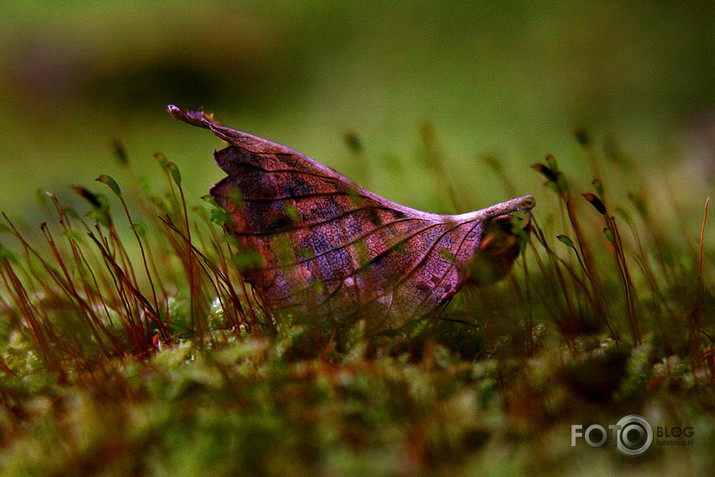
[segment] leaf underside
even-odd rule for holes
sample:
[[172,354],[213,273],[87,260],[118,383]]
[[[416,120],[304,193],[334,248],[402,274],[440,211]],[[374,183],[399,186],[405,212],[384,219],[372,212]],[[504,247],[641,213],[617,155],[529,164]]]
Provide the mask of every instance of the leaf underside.
[[[393,329],[432,313],[451,298],[465,282],[468,265],[478,251],[488,221],[514,211],[533,207],[533,199],[525,197],[470,214],[447,216],[425,213],[399,205],[365,190],[338,173],[287,147],[222,126],[201,112],[180,110],[170,105],[169,110],[175,118],[210,129],[230,145],[214,154],[216,162],[229,175],[211,189],[211,197],[229,214],[225,226],[243,248],[263,256],[263,265],[244,272],[246,278],[273,306],[329,317],[337,323],[346,324],[363,317],[372,330]],[[512,250],[506,255],[510,264],[516,256]]]

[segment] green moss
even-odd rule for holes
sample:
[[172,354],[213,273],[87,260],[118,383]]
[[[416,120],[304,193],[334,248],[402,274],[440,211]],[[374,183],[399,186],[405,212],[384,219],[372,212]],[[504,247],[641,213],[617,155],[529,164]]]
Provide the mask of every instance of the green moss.
[[[150,214],[127,218],[127,224],[141,224],[141,254],[132,231],[118,229],[108,206],[100,227],[58,205],[47,229],[54,240],[27,239],[8,222],[0,230],[3,235],[0,325],[0,475],[65,475],[68,468],[83,474],[136,475],[441,475],[514,475],[587,472],[601,474],[687,469],[708,475],[714,437],[712,375],[713,300],[706,287],[698,288],[696,260],[676,241],[645,240],[657,236],[661,223],[632,224],[645,245],[619,237],[603,237],[603,215],[575,208],[578,228],[565,210],[536,209],[531,239],[509,278],[488,288],[465,288],[439,317],[413,323],[395,333],[368,337],[362,320],[335,334],[335,324],[324,317],[274,314],[264,308],[240,274],[259,262],[221,232],[217,213],[185,213],[178,176],[168,175],[163,195],[135,198]],[[629,413],[643,414],[655,426],[694,426],[693,446],[655,446],[644,457],[626,458],[610,445],[594,449],[581,440],[571,447],[571,425],[613,424]],[[569,178],[569,189],[557,188],[559,208],[576,199],[577,180]],[[624,286],[624,263],[635,291],[630,309]],[[592,255],[594,265],[584,265],[584,248]]]

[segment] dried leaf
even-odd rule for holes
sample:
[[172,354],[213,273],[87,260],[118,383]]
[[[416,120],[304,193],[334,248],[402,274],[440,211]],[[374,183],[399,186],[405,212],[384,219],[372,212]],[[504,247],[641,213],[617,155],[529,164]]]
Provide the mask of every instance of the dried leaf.
[[504,277],[519,252],[519,236],[511,232],[510,213],[531,210],[536,204],[531,196],[520,197],[476,212],[451,216],[426,213],[394,203],[362,188],[338,173],[289,148],[221,125],[202,112],[181,110],[173,105],[168,110],[175,118],[210,130],[230,145],[214,154],[216,162],[229,175],[211,189],[211,197],[228,213],[224,226],[243,250],[236,259],[247,280],[274,306],[332,318],[336,323],[348,323],[364,317],[370,330],[393,329],[430,314],[449,301],[465,283],[483,284]]

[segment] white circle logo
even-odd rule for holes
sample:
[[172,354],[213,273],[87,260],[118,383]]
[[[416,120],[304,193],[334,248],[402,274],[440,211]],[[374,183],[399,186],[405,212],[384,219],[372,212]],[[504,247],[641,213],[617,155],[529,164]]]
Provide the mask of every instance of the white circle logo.
[[617,447],[622,453],[632,456],[637,456],[642,454],[648,450],[653,441],[654,434],[652,428],[646,419],[638,415],[628,415],[619,420],[616,426],[616,434],[615,438]]

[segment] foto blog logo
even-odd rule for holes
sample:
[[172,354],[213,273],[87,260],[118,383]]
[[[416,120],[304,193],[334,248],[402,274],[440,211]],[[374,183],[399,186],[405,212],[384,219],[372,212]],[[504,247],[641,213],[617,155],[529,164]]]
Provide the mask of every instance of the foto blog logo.
[[[686,446],[693,445],[694,428],[690,426],[683,427],[677,426],[658,426],[654,429],[646,419],[639,415],[631,414],[622,418],[614,425],[607,426],[611,430],[613,445],[622,453],[631,456],[637,456],[646,452],[654,442],[658,445],[675,446]],[[592,424],[585,428],[581,425],[571,425],[571,447],[576,446],[577,439],[583,438],[590,447],[602,447],[607,441],[609,436],[607,431],[601,424]]]
[[[653,443],[654,435],[653,429],[648,421],[641,416],[633,414],[622,418],[614,425],[607,426],[611,431],[614,444],[620,452],[627,455],[634,456],[640,455],[647,451]],[[582,425],[571,425],[571,447],[576,446],[577,438],[582,437],[590,447],[600,447],[604,445],[608,438],[608,433],[604,427],[598,424],[592,424],[584,430]]]

